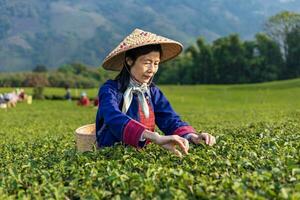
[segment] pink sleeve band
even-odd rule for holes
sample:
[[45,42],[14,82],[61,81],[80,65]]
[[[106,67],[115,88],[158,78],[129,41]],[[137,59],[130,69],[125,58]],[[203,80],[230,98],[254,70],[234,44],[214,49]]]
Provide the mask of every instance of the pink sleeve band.
[[123,141],[124,143],[135,147],[138,148],[139,141],[144,130],[146,130],[146,127],[140,123],[136,121],[131,119],[127,124],[124,129],[123,132]]
[[182,136],[188,133],[196,133],[195,129],[191,126],[183,126],[178,128],[171,134],[173,135],[177,135]]

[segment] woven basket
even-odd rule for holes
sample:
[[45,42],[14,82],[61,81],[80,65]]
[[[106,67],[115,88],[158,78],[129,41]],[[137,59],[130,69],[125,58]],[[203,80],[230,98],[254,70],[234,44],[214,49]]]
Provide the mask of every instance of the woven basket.
[[75,130],[76,138],[76,146],[78,151],[81,152],[91,151],[93,150],[96,143],[95,124],[90,124],[79,127]]

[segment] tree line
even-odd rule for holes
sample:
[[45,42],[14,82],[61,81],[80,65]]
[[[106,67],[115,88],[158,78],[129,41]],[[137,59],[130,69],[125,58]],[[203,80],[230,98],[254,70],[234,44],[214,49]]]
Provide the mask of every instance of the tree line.
[[204,38],[198,38],[195,44],[187,48],[181,56],[174,60],[162,65],[156,76],[156,82],[163,84],[216,84],[239,83],[250,83],[295,78],[300,77],[300,14],[285,11],[271,17],[264,25],[265,32],[256,34],[254,40],[248,41],[242,41],[238,35],[234,34],[224,37],[218,39],[209,44],[205,42]]
[[111,73],[104,70],[105,69],[90,68],[81,63],[72,63],[60,66],[58,69],[49,71],[47,67],[43,65],[37,65],[31,72],[9,73],[4,73],[0,74],[0,87],[60,87],[83,88],[93,88],[97,87],[106,80],[114,77],[116,73]]

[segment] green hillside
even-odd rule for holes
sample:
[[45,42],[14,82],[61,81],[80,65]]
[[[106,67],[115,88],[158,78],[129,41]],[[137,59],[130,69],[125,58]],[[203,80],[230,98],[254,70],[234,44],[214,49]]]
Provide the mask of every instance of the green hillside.
[[57,0],[46,0],[42,1],[34,0],[14,0],[1,0],[0,7],[0,71],[27,71],[32,69],[38,64],[43,64],[51,68],[57,67],[63,64],[74,62],[81,62],[91,66],[98,66],[104,57],[122,38],[137,27],[176,39],[187,45],[192,43],[197,37],[202,36],[209,41],[233,33],[239,33],[243,39],[252,38],[255,33],[262,31],[262,25],[268,17],[282,10],[300,11],[300,1],[268,0],[263,1],[255,0],[248,1],[230,0],[216,0],[196,1],[192,0],[152,1],[147,0],[139,1],[103,1],[93,0],[89,1]]

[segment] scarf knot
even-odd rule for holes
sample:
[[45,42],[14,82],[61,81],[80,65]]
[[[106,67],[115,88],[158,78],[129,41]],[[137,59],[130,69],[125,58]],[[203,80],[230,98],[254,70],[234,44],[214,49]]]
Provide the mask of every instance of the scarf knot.
[[149,85],[148,87],[147,83],[142,83],[144,84],[139,83],[131,78],[128,86],[126,90],[123,95],[124,99],[123,105],[122,108],[122,112],[125,113],[128,111],[129,107],[131,104],[133,98],[133,94],[137,94],[138,98],[138,100],[142,108],[142,110],[146,118],[149,118],[149,109],[148,104],[145,97],[145,93],[150,94],[149,89]]

